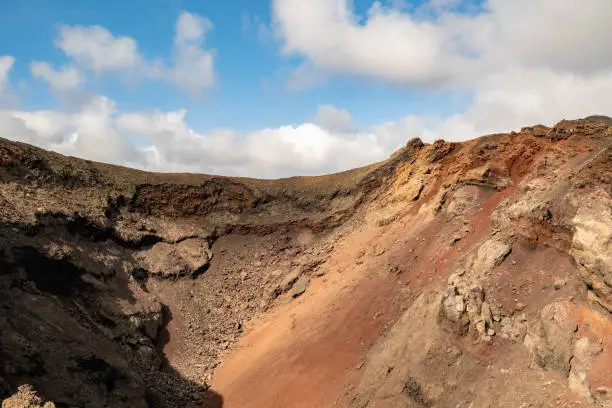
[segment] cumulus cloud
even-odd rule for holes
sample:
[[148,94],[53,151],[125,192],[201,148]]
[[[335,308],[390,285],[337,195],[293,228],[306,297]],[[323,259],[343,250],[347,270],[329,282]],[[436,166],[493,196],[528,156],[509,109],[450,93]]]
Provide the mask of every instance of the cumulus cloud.
[[7,85],[9,77],[9,74],[13,65],[15,61],[14,57],[5,55],[6,56],[0,56],[0,95],[3,93]]
[[169,74],[173,82],[180,88],[197,96],[201,90],[212,85],[215,81],[214,60],[213,52],[203,48],[206,33],[213,27],[212,23],[206,18],[187,12],[182,12],[177,21],[176,26],[176,33],[174,41],[175,46],[174,53],[174,66],[169,70]]
[[141,63],[141,59],[136,40],[127,36],[115,36],[105,28],[97,25],[91,26],[60,26],[59,35],[55,41],[55,45],[82,67],[92,70],[97,73],[102,73],[136,68]]
[[[197,94],[215,82],[214,52],[204,48],[205,35],[213,27],[211,21],[196,14],[183,11],[177,19],[170,64],[165,64],[162,58],[147,60],[139,51],[137,41],[132,37],[113,34],[105,28],[97,25],[87,26],[61,26],[54,44],[71,58],[78,67],[99,74],[119,73],[134,78],[144,78],[163,80],[193,94]],[[82,80],[75,68],[66,68],[62,71],[54,71],[47,63],[37,63],[32,71],[34,75],[41,77],[60,86],[66,86]]]
[[[445,75],[445,65],[440,65],[442,43],[444,39],[441,32],[432,23],[414,20],[407,14],[378,7],[372,10],[365,26],[360,24],[349,8],[349,2],[344,0],[313,0],[306,2],[299,0],[273,0],[273,9],[279,31],[284,42],[283,51],[290,55],[295,54],[305,56],[314,65],[331,71],[383,77],[395,81],[420,81],[437,79]],[[452,59],[454,55],[448,55],[447,59]]]
[[350,131],[353,125],[353,120],[351,114],[346,110],[337,108],[331,105],[320,105],[313,121],[314,123],[328,130],[336,132],[345,132]]
[[612,72],[589,76],[567,73],[560,73],[545,69],[517,69],[487,77],[475,90],[473,103],[463,112],[446,117],[424,117],[410,116],[392,123],[380,125],[376,131],[400,139],[400,134],[422,137],[427,143],[439,138],[454,141],[460,141],[488,134],[517,130],[524,126],[539,124],[552,125],[563,119],[574,119],[596,114],[612,115]]
[[14,110],[0,111],[0,129],[4,137],[22,141],[65,154],[111,163],[129,165],[139,167],[146,165],[140,152],[128,143],[124,135],[118,132],[113,123],[113,117],[116,108],[114,102],[104,97],[94,97],[81,107],[78,111],[66,112],[52,110],[30,111],[20,111]]
[[306,123],[296,126],[285,126],[273,129],[269,128],[241,135],[229,130],[219,130],[206,134],[199,133],[190,128],[185,121],[185,111],[171,112],[153,111],[123,114],[117,118],[117,128],[124,132],[141,136],[149,142],[149,158],[157,168],[175,171],[203,171],[222,174],[245,175],[269,178],[302,174],[318,174],[337,171],[369,163],[384,157],[387,152],[383,146],[377,146],[376,135],[366,132],[333,132],[313,123]]
[[[77,111],[68,112],[47,110],[37,111],[0,111],[0,135],[62,153],[84,158],[156,171],[193,172],[271,178],[299,175],[313,175],[335,172],[371,163],[383,159],[396,147],[396,143],[369,131],[332,131],[312,123],[263,129],[245,134],[239,134],[230,130],[217,130],[207,133],[201,133],[194,130],[186,123],[186,111],[165,112],[159,111],[117,113],[115,103],[104,97],[94,97]],[[128,136],[142,138],[138,148],[128,142]]]
[[590,73],[612,68],[612,49],[605,44],[612,35],[612,27],[606,17],[612,13],[612,3],[606,0],[593,0],[588,7],[572,0],[487,0],[482,7],[484,11],[477,13],[467,13],[456,11],[457,2],[434,0],[425,4],[436,13],[432,18],[394,8],[383,7],[380,2],[374,2],[364,20],[353,14],[350,0],[273,0],[273,11],[283,43],[283,52],[289,55],[299,55],[314,65],[331,72],[364,75],[402,83],[436,85],[474,84],[484,75],[511,67],[548,68],[577,73]]
[[[589,77],[567,74],[552,74],[546,70],[519,71],[490,77],[477,89],[473,103],[465,112],[447,117],[409,115],[394,121],[379,124],[367,129],[355,130],[349,111],[328,105],[321,105],[311,121],[295,125],[264,129],[241,134],[231,130],[220,129],[204,133],[189,127],[186,110],[165,112],[156,110],[133,112],[118,112],[114,103],[105,97],[94,97],[76,111],[0,112],[0,129],[3,135],[71,155],[150,170],[193,172],[271,178],[299,175],[316,175],[344,170],[383,160],[413,137],[420,137],[428,143],[440,138],[448,140],[463,140],[490,133],[514,130],[526,125],[541,123],[550,125],[564,117],[573,118],[607,112],[612,104],[612,74]],[[135,137],[139,138],[138,148],[126,140]]]
[[60,69],[56,70],[51,65],[46,62],[33,62],[30,66],[30,70],[33,76],[44,80],[48,84],[50,88],[56,92],[66,92],[78,88],[84,81],[84,76],[79,70],[72,66],[61,67]]

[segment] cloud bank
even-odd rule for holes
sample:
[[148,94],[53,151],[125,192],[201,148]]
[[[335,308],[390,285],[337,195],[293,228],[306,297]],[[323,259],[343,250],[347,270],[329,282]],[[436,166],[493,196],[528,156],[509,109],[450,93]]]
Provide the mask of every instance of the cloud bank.
[[[291,89],[318,86],[334,76],[346,75],[386,82],[402,87],[471,95],[471,101],[464,111],[447,117],[410,115],[363,129],[356,128],[350,111],[323,103],[305,122],[240,134],[228,128],[201,133],[187,125],[188,112],[179,109],[167,112],[154,109],[134,112],[117,111],[115,102],[102,95],[84,98],[78,109],[32,111],[0,110],[0,135],[71,155],[152,170],[201,172],[270,178],[304,174],[315,175],[342,170],[382,160],[415,135],[429,142],[438,138],[461,140],[538,123],[551,124],[561,119],[582,117],[592,114],[612,114],[612,48],[607,44],[612,32],[607,16],[612,15],[612,1],[592,0],[588,6],[573,0],[489,0],[476,7],[454,0],[433,0],[414,10],[397,1],[388,6],[374,1],[365,16],[356,16],[349,0],[273,0],[271,6],[281,54],[301,59],[302,65],[291,75]],[[57,93],[78,92],[87,75],[133,76],[163,81],[196,96],[216,82],[215,51],[205,48],[206,35],[214,26],[207,18],[183,11],[176,21],[174,39],[169,61],[158,59],[148,60],[140,53],[136,39],[111,33],[102,26],[61,27],[54,44],[70,58],[70,64],[58,68],[37,60],[30,65],[31,73]],[[0,96],[7,89],[14,58],[7,56],[0,57]]]

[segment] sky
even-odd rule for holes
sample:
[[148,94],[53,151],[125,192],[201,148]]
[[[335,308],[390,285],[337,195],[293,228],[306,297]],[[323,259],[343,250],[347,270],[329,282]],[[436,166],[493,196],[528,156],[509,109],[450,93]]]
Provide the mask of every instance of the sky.
[[360,0],[80,0],[19,0],[0,3],[0,137],[21,141],[69,155],[153,171],[192,172],[267,178],[327,174],[383,160],[414,136],[430,143],[437,139],[460,141],[491,133],[512,131],[526,125],[545,124],[597,114],[612,115],[611,0],[388,0],[382,1]]

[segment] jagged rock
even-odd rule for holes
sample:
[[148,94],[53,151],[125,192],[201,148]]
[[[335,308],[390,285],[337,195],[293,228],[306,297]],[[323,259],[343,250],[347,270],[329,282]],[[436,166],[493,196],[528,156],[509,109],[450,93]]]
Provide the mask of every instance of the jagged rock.
[[199,238],[194,238],[185,240],[177,244],[164,243],[164,242],[156,244],[149,249],[141,251],[137,254],[137,258],[144,269],[148,271],[150,275],[157,276],[162,278],[186,276],[193,276],[205,271],[210,263],[212,255],[207,241]]
[[536,125],[534,126],[521,128],[521,133],[530,134],[531,134],[536,137],[547,137],[550,131],[552,129],[548,127],[543,125]]
[[582,337],[575,342],[571,359],[571,368],[569,374],[569,387],[581,397],[585,402],[594,403],[594,397],[587,379],[587,374],[596,356],[600,354],[603,350],[602,344],[593,344],[587,337]]
[[452,217],[459,217],[469,213],[471,208],[477,205],[478,199],[478,191],[476,187],[470,186],[462,186],[453,190],[444,197],[444,212]]
[[581,205],[572,221],[574,233],[570,252],[578,264],[583,279],[591,288],[599,303],[612,314],[612,210],[610,197],[593,197],[589,200],[581,201]]
[[532,352],[535,358],[536,363],[542,367],[548,369],[558,371],[568,376],[570,369],[570,361],[572,354],[574,343],[574,338],[577,327],[576,322],[571,318],[563,304],[559,303],[553,303],[545,307],[541,313],[541,319],[534,332],[530,332],[525,338],[524,343]]
[[488,327],[492,327],[493,325],[493,317],[491,309],[488,303],[487,302],[483,302],[481,308],[481,316]]
[[563,288],[566,284],[567,282],[567,280],[563,279],[558,279],[553,282],[553,287],[555,290],[559,290]]
[[20,385],[16,394],[2,401],[2,408],[55,408],[55,405],[51,402],[42,403],[44,402],[38,395],[38,394],[31,385]]
[[292,297],[298,297],[302,295],[307,289],[309,284],[309,279],[303,276],[297,280],[293,286],[292,291]]
[[500,264],[511,252],[511,246],[499,239],[491,238],[482,243],[474,253],[470,255],[466,263],[465,268],[475,280],[482,277],[496,266]]
[[527,318],[524,313],[522,313],[517,315],[504,317],[500,317],[501,330],[499,334],[502,338],[510,340],[516,343],[522,343],[524,340],[527,333],[528,327]]
[[450,323],[452,328],[459,333],[465,333],[472,325],[484,341],[490,341],[489,330],[492,330],[494,324],[492,311],[489,303],[485,301],[485,294],[483,288],[476,284],[472,284],[467,277],[463,275],[463,271],[461,270],[449,276],[447,293],[442,297],[439,315],[439,318]]
[[298,280],[302,274],[301,269],[299,268],[294,268],[288,275],[284,277],[280,284],[280,287],[283,292],[286,292],[292,289],[292,288]]
[[139,361],[142,366],[145,370],[153,372],[159,370],[161,365],[162,365],[162,361],[159,356],[156,350],[151,346],[141,345],[136,348],[136,354]]
[[125,330],[128,332],[138,330],[154,341],[156,340],[158,333],[163,321],[162,305],[159,303],[154,303],[147,308],[136,314],[129,316],[129,327]]

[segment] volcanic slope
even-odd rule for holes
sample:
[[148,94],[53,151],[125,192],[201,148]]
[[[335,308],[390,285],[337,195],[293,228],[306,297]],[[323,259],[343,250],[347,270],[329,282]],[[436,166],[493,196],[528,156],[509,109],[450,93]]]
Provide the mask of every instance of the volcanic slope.
[[50,400],[57,407],[224,407],[228,408],[299,407],[612,407],[612,119],[596,116],[546,127],[540,125],[460,143],[438,141],[428,145],[414,138],[385,162],[329,176],[263,180],[183,174],[155,174],[63,156],[0,138],[0,391],[6,407],[39,406]]

